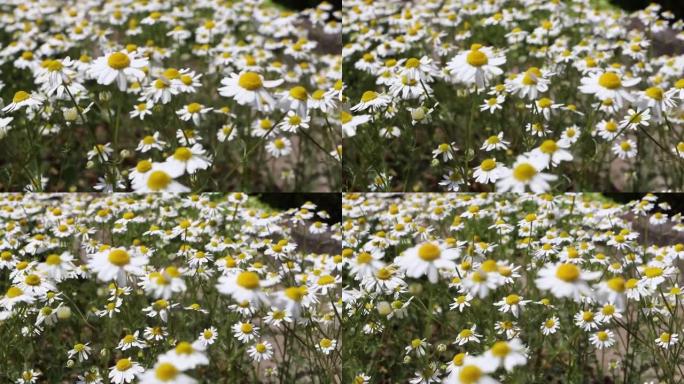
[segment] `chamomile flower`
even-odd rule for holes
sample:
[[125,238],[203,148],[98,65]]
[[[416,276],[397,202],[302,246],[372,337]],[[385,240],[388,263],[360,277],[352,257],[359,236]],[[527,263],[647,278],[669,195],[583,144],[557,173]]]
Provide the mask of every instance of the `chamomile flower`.
[[117,86],[120,91],[125,91],[129,81],[141,81],[145,76],[143,69],[149,65],[149,61],[143,57],[139,57],[137,53],[133,53],[126,51],[116,51],[107,54],[95,60],[90,68],[90,74],[96,79],[99,84],[106,85],[116,82]]
[[399,267],[403,269],[408,277],[418,278],[426,274],[430,282],[434,284],[438,281],[439,273],[440,269],[445,270],[453,270],[456,266],[454,260],[460,256],[460,251],[456,248],[450,247],[444,244],[429,242],[425,242],[404,251],[401,255],[396,257],[394,261]]
[[108,376],[112,383],[119,384],[126,383],[130,383],[134,380],[136,375],[143,373],[146,370],[136,362],[128,358],[123,358],[118,360],[115,365],[109,368],[110,371]]
[[281,85],[284,79],[272,80],[264,80],[263,76],[255,72],[246,71],[239,74],[234,73],[221,81],[222,87],[217,90],[221,96],[235,99],[239,104],[249,106],[260,111],[271,111],[275,106],[275,100],[268,90],[268,88],[273,88]]
[[553,264],[549,263],[542,268],[538,273],[538,278],[534,280],[538,288],[544,290],[550,290],[554,296],[561,298],[568,297],[578,302],[582,295],[588,296],[591,295],[591,291],[586,281],[597,279],[601,272],[595,272],[583,271],[579,266],[568,263],[559,263]]
[[506,63],[506,57],[501,53],[497,52],[491,47],[486,47],[479,44],[472,44],[469,51],[463,51],[454,57],[447,63],[447,67],[455,79],[468,85],[474,85],[480,89],[484,88],[495,77],[502,74],[503,70],[499,67]]

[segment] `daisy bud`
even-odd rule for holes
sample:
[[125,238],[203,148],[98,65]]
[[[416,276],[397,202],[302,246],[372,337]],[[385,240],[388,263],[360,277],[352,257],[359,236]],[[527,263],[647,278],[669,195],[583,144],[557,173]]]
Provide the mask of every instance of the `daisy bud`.
[[391,305],[386,301],[382,301],[377,303],[377,310],[380,315],[385,316],[389,315],[392,311]]
[[66,367],[69,368],[73,367],[75,363],[74,362],[72,359],[69,359],[66,364]]
[[57,316],[60,320],[64,320],[70,318],[71,316],[71,311],[70,307],[66,306],[61,306],[63,307],[58,308],[56,312]]
[[409,286],[409,292],[413,295],[417,295],[421,293],[422,293],[423,289],[422,285],[418,283],[414,283]]
[[439,167],[440,163],[439,159],[437,158],[433,158],[431,162],[431,167]]
[[63,112],[64,119],[67,121],[76,121],[78,118],[78,112],[76,108],[66,108]]
[[413,120],[420,121],[424,119],[425,117],[425,112],[423,108],[417,108],[411,111],[411,116]]
[[112,99],[111,98],[112,95],[111,92],[107,91],[103,91],[98,94],[98,97],[99,101],[103,102],[107,102]]
[[441,343],[437,345],[437,350],[438,352],[442,352],[446,351],[447,347],[445,344]]
[[94,168],[95,164],[92,160],[91,160],[86,163],[86,168],[88,169],[90,169]]
[[120,157],[122,158],[126,158],[130,157],[131,153],[128,149],[122,149],[120,152]]
[[102,349],[101,349],[99,353],[100,353],[100,356],[106,358],[109,354],[109,350],[105,348],[104,348]]
[[407,355],[403,358],[403,362],[406,364],[409,364],[412,360],[411,356]]

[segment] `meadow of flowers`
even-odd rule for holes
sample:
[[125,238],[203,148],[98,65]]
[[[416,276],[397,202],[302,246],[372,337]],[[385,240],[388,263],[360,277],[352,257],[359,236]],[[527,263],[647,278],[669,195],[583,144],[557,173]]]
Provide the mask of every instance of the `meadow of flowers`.
[[346,148],[343,171],[344,184],[349,191],[531,191],[536,193],[574,191],[655,191],[684,189],[684,141],[682,103],[684,96],[684,55],[671,53],[684,44],[683,22],[654,4],[630,15],[616,8],[595,7],[591,0],[546,1],[542,0],[473,0],[377,1],[345,0],[343,23],[343,78],[347,85],[342,125]]
[[12,0],[0,2],[0,172],[0,189],[7,191],[98,191],[175,192],[227,190],[256,191],[330,191],[340,189],[341,129],[337,112],[342,86],[339,42],[341,18],[330,3],[322,2],[316,8],[298,12],[281,9],[264,0],[221,1],[73,0]]
[[0,194],[0,292],[0,383],[134,383],[159,384],[224,383],[328,383],[340,381],[341,369],[341,229],[339,223],[327,223],[330,216],[311,202],[287,211],[274,211],[245,193],[188,195],[180,194],[59,194]]
[[539,195],[511,194],[344,194],[343,199],[343,337],[343,382],[363,383],[462,384],[529,383],[678,383],[684,380],[682,335],[684,328],[680,264],[684,254],[684,218],[652,194],[623,205],[594,194]]

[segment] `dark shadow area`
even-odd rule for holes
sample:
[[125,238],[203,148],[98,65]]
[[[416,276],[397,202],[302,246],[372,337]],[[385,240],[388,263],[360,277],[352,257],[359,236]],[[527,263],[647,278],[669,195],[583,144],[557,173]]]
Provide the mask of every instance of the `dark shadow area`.
[[684,1],[680,0],[611,0],[611,3],[624,9],[628,11],[635,11],[646,8],[649,4],[654,3],[661,5],[663,11],[668,10],[675,14],[679,19],[684,18]]
[[[274,3],[277,3],[291,9],[297,10],[301,10],[309,8],[314,8],[325,0],[273,0]],[[342,0],[327,0],[327,2],[333,6],[335,10],[341,10],[342,4]]]
[[[671,206],[671,213],[684,213],[684,193],[654,193],[652,194],[658,197],[657,203],[666,202]],[[631,201],[640,199],[646,194],[642,193],[603,193],[603,195],[619,203],[627,203]]]
[[341,222],[341,194],[336,193],[263,193],[257,195],[258,199],[274,208],[284,210],[301,207],[304,203],[309,202],[316,204],[318,210],[325,210],[331,217],[326,220],[320,220],[330,224]]

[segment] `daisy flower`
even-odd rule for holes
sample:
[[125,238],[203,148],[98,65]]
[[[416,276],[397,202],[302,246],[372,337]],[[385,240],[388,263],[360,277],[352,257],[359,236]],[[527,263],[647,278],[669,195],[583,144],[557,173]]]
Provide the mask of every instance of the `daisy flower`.
[[497,365],[502,367],[507,371],[512,371],[515,366],[523,365],[527,362],[526,349],[518,337],[513,339],[508,341],[497,341],[492,346],[484,355],[487,358],[497,361]]
[[550,188],[549,182],[557,180],[557,176],[541,172],[544,168],[543,159],[533,156],[530,157],[520,154],[511,168],[502,167],[500,173],[500,179],[497,183],[497,192],[504,192],[511,191],[517,193],[523,193],[528,186],[533,193],[542,193],[548,191]]
[[132,186],[135,192],[142,193],[169,192],[180,193],[185,192],[189,192],[191,189],[174,180],[176,178],[182,175],[183,168],[179,167],[172,167],[165,163],[154,163],[140,161],[136,167],[137,174],[133,179]]
[[582,78],[579,90],[583,93],[588,94],[592,94],[600,100],[611,99],[618,107],[622,106],[624,102],[631,102],[635,100],[628,88],[640,83],[640,78],[625,79],[618,73],[610,71],[601,72],[591,73],[586,77]]
[[222,79],[221,84],[224,86],[218,89],[220,95],[224,97],[229,97],[235,99],[239,104],[249,106],[261,111],[270,111],[275,105],[275,101],[267,89],[279,86],[284,80],[282,79],[269,81],[265,81],[261,75],[255,72],[246,71],[239,74],[232,73],[230,77]]
[[135,362],[128,358],[124,358],[118,360],[114,367],[110,367],[110,371],[108,376],[112,383],[117,384],[128,383],[132,382],[137,374],[143,373],[146,370],[136,362]]
[[158,362],[165,362],[173,364],[176,367],[181,370],[193,369],[200,365],[207,365],[209,361],[200,343],[196,343],[192,344],[185,341],[181,341],[174,348],[158,357]]
[[452,248],[440,243],[426,242],[410,248],[406,250],[399,256],[397,256],[393,262],[403,269],[408,277],[419,278],[426,274],[431,283],[437,283],[439,275],[439,269],[454,270],[456,266],[454,260],[460,256],[460,251],[456,248]]
[[359,112],[367,110],[371,112],[376,112],[387,106],[391,103],[391,97],[387,95],[370,90],[363,92],[361,97],[360,102],[352,107],[350,111]]
[[660,347],[664,349],[668,349],[678,343],[678,334],[671,334],[667,332],[662,332],[659,337],[655,339],[655,343]]
[[554,141],[556,140],[545,140],[542,144],[531,152],[531,155],[538,158],[546,164],[545,168],[550,165],[553,166],[558,166],[563,161],[571,161],[573,158],[572,154],[567,150],[570,146],[569,143],[562,140]]
[[144,272],[144,266],[149,262],[147,258],[136,253],[132,253],[124,248],[112,248],[103,250],[93,255],[88,264],[92,271],[96,273],[99,279],[106,282],[115,281],[121,286],[125,286],[129,275],[142,275]]
[[558,330],[560,325],[558,317],[554,316],[550,318],[549,318],[543,322],[541,327],[539,328],[541,329],[543,334],[546,335],[554,334]]
[[454,57],[447,63],[447,67],[455,78],[459,81],[469,85],[474,85],[479,89],[483,88],[495,77],[502,74],[503,70],[499,67],[506,63],[506,57],[501,53],[497,53],[490,47],[486,47],[479,44],[472,44],[469,51],[463,51]]
[[127,51],[118,51],[109,53],[95,60],[90,68],[90,75],[97,80],[98,84],[108,85],[116,81],[119,91],[125,91],[129,80],[140,81],[145,78],[145,73],[143,69],[149,65],[147,58],[141,57],[134,53],[132,54]]
[[194,384],[198,381],[182,373],[183,370],[172,363],[167,361],[162,362],[158,362],[150,369],[141,374],[138,375],[141,384]]
[[500,174],[503,167],[502,165],[498,164],[494,158],[489,158],[482,161],[480,165],[474,168],[473,176],[475,177],[475,181],[483,184],[494,183],[500,178]]
[[480,149],[487,151],[487,152],[495,150],[505,150],[508,148],[509,142],[503,139],[503,132],[501,132],[496,135],[493,135],[487,138]]
[[202,118],[210,111],[214,108],[209,107],[205,107],[204,105],[194,102],[187,105],[183,108],[175,112],[182,121],[191,121],[197,126],[199,126]]
[[76,343],[72,349],[68,351],[68,356],[70,360],[77,355],[79,363],[88,360],[88,356],[92,349],[89,347],[89,343],[84,344],[80,343]]
[[273,357],[273,348],[270,342],[266,341],[262,341],[253,345],[248,348],[247,352],[252,359],[257,362],[269,360]]
[[628,159],[636,157],[637,153],[637,149],[636,145],[632,139],[626,139],[615,143],[612,147],[612,152],[616,155],[621,159]]
[[15,93],[13,97],[12,102],[3,108],[2,111],[6,113],[15,111],[25,107],[29,110],[33,110],[42,105],[44,101],[44,98],[35,94],[20,90]]
[[532,300],[523,300],[523,298],[516,294],[510,294],[498,302],[494,303],[495,306],[499,307],[499,310],[503,313],[511,312],[517,319],[523,307]]
[[327,355],[331,353],[335,348],[338,342],[334,339],[322,338],[316,345],[316,349],[322,353],[322,354]]
[[266,145],[266,149],[268,153],[274,157],[279,157],[287,155],[292,152],[292,145],[290,140],[286,137],[280,137],[270,141]]
[[478,356],[478,357],[467,355],[463,359],[463,363],[459,366],[454,366],[444,383],[447,384],[498,384],[499,382],[487,374],[494,373],[500,363],[497,360],[483,356]]
[[542,268],[538,273],[538,278],[534,280],[538,288],[544,290],[550,290],[554,296],[561,298],[568,297],[576,301],[580,301],[581,295],[589,296],[593,293],[585,281],[597,279],[601,273],[584,271],[578,266],[570,263],[561,263],[553,264],[549,263]]
[[201,144],[196,143],[191,147],[177,147],[173,154],[166,159],[166,166],[172,175],[181,175],[185,173],[192,175],[199,170],[207,169],[211,164],[212,159],[206,153]]
[[241,302],[246,301],[256,305],[263,303],[268,303],[268,298],[266,294],[261,291],[261,279],[257,273],[250,271],[245,271],[225,276],[221,276],[218,281],[217,288],[220,293],[232,296],[237,302]]
[[590,336],[590,341],[596,348],[601,349],[608,348],[615,344],[615,340],[614,333],[610,330],[604,330],[593,333],[591,337]]
[[157,130],[152,135],[148,135],[142,138],[137,146],[136,151],[143,153],[145,153],[153,149],[157,150],[162,151],[166,145],[166,142],[165,142],[159,138],[160,134]]

